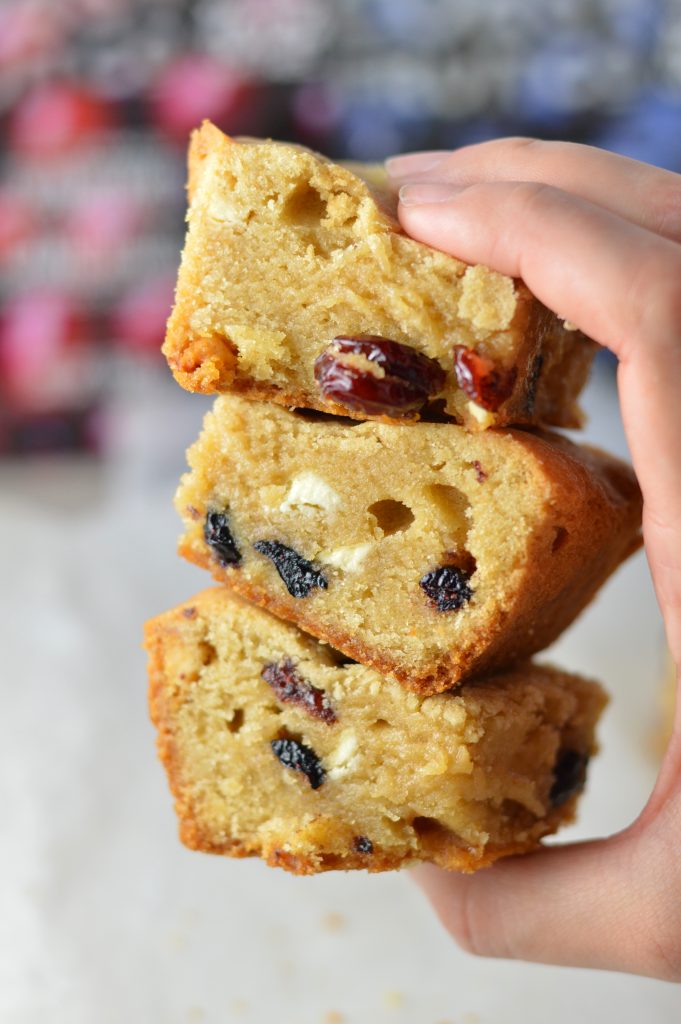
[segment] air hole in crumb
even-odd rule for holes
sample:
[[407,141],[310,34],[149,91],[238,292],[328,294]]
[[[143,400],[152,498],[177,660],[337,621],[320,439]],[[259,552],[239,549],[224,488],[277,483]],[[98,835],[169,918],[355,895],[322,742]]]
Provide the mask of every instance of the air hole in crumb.
[[390,727],[390,723],[385,719],[379,718],[375,722],[371,724],[371,728],[375,730],[381,730]]
[[421,409],[419,414],[421,420],[425,422],[444,423],[455,422],[454,417],[450,415],[446,412],[447,399],[441,398],[426,403]]
[[452,566],[463,571],[469,579],[476,572],[477,564],[475,557],[465,548],[461,548],[453,551],[444,552],[442,559],[442,566]]
[[426,495],[433,507],[449,538],[454,541],[457,551],[464,552],[469,528],[468,512],[470,507],[467,497],[464,493],[451,485],[443,484],[431,484],[426,489]]
[[414,515],[411,509],[402,502],[392,499],[385,499],[372,504],[367,511],[375,517],[378,525],[383,532],[385,537],[408,529],[414,521]]
[[199,654],[201,659],[202,665],[207,666],[214,662],[217,658],[217,649],[209,642],[204,640],[199,643]]
[[555,534],[551,549],[554,553],[563,547],[569,536],[568,532],[564,527],[560,526],[555,529]]
[[423,816],[419,816],[414,818],[411,824],[413,829],[417,836],[421,838],[433,835],[447,829],[441,822],[434,818]]
[[327,215],[327,204],[318,191],[306,182],[297,186],[287,198],[283,206],[282,219],[293,224],[311,224],[321,222]]
[[291,410],[292,414],[298,417],[315,422],[327,422],[351,427],[360,426],[363,421],[359,420],[355,420],[348,417],[334,415],[318,410],[299,407]]
[[244,723],[244,711],[240,708],[236,708],[231,719],[227,724],[228,730],[232,733],[238,733],[241,729]]
[[436,507],[441,517],[449,524],[453,526],[462,526],[467,530],[467,519],[466,514],[469,504],[465,495],[455,487],[445,484],[432,484],[427,489],[427,494],[429,498]]
[[336,663],[339,667],[344,667],[358,664],[358,662],[350,657],[339,653],[338,655],[338,659]]

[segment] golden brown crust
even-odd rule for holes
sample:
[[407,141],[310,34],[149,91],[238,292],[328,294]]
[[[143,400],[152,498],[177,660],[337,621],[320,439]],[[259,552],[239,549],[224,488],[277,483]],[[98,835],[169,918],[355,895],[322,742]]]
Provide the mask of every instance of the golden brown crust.
[[[426,860],[449,870],[471,872],[488,866],[499,858],[528,852],[539,846],[542,838],[573,819],[578,797],[572,797],[540,818],[516,808],[516,838],[502,843],[488,842],[485,846],[471,847],[450,831],[427,819],[420,829],[417,848],[398,846],[390,850],[375,843],[370,855],[349,848],[343,853],[331,852],[323,846],[333,822],[325,818],[316,842],[304,854],[291,842],[294,836],[286,831],[268,833],[266,839],[254,833],[239,836],[216,834],[202,807],[195,803],[196,779],[191,776],[195,768],[178,746],[177,737],[179,714],[193,687],[201,684],[195,672],[178,672],[177,651],[181,651],[182,667],[191,665],[191,648],[201,646],[200,633],[189,630],[187,624],[196,620],[224,614],[227,593],[217,588],[199,594],[183,605],[147,623],[145,627],[145,645],[149,658],[149,711],[158,732],[158,755],[166,771],[178,818],[180,839],[189,849],[239,858],[259,856],[271,866],[278,866],[296,874],[307,875],[332,870],[364,869],[373,872],[391,870]],[[582,691],[580,712],[573,712],[573,721],[564,723],[564,740],[584,743],[605,700],[601,690],[587,682],[559,673],[567,687],[578,682]],[[348,827],[339,822],[341,833]],[[505,676],[498,676],[501,685]]]
[[370,873],[378,873],[406,868],[426,860],[446,870],[469,874],[488,867],[502,858],[527,854],[541,847],[541,840],[574,820],[577,802],[576,797],[562,806],[536,828],[532,839],[500,846],[491,845],[480,851],[464,847],[451,836],[443,835],[438,844],[433,843],[426,856],[407,856],[375,849],[370,858],[365,855],[350,852],[346,855],[320,853],[314,857],[294,854],[274,845],[265,847],[257,842],[250,845],[236,839],[217,843],[197,832],[195,819],[181,819],[179,834],[184,845],[195,851],[238,858],[259,857],[271,867],[281,867],[293,874],[307,876],[338,870],[365,870]]
[[[455,337],[451,324],[443,358],[449,381],[445,389],[449,414],[473,431],[513,423],[545,422],[565,427],[580,426],[581,416],[576,400],[588,374],[594,346],[577,331],[567,331],[561,321],[534,298],[522,281],[513,282],[513,313],[501,331],[488,325],[494,287],[489,281],[470,281],[470,321],[457,315],[457,293],[424,298],[424,308],[431,308],[436,331],[442,333],[441,316],[461,326]],[[219,272],[225,249],[207,237],[197,249],[190,234],[181,267],[175,306],[169,320],[163,351],[178,382],[186,389],[206,394],[235,390],[247,396],[364,419],[386,422],[416,422],[418,411],[400,419],[350,410],[323,396],[312,378],[301,351],[289,358],[288,370],[255,374],[241,365],[240,340],[219,326],[222,317],[211,314],[211,296],[217,296],[216,284],[206,285],[206,278]],[[401,273],[410,266],[426,293],[448,276],[455,282],[466,278],[467,265],[406,236],[397,218],[395,198],[379,181],[382,174],[375,168],[341,167],[301,147],[252,140],[237,143],[207,122],[192,135],[189,151],[189,199],[205,206],[208,199],[200,195],[204,174],[237,182],[230,160],[235,147],[252,152],[291,153],[313,169],[322,165],[346,201],[373,203],[364,236],[386,240]],[[517,374],[510,396],[493,412],[471,404],[456,385],[452,365],[453,347],[464,333],[475,350],[499,349],[501,362]],[[294,337],[296,328],[287,322],[287,314],[276,308],[276,298],[270,308],[233,314],[257,338],[262,327]],[[387,277],[396,294],[407,288],[391,316],[394,329],[400,318],[396,310],[402,308],[405,326],[412,314],[406,312],[414,302],[409,286]],[[219,289],[227,310],[239,308],[231,280],[221,273]],[[352,298],[350,286],[345,289],[350,305],[372,306],[371,289],[364,273],[365,293]],[[424,324],[413,323],[403,342],[420,348]],[[380,281],[386,275],[379,246],[372,264]],[[337,312],[333,334],[349,333],[343,315]],[[321,340],[330,326],[320,319],[317,332]],[[211,232],[203,223],[190,231]],[[368,327],[363,333],[381,333]],[[234,245],[241,229],[235,229]]]

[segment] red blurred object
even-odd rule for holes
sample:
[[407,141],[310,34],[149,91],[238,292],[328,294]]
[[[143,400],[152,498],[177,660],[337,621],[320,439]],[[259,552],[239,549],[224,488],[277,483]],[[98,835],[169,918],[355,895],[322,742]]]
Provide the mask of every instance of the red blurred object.
[[259,105],[259,88],[256,82],[242,72],[206,54],[188,54],[178,58],[165,67],[150,90],[149,99],[152,117],[157,126],[173,140],[185,146],[189,132],[207,118],[231,133],[253,132]]
[[146,281],[127,293],[119,303],[112,316],[111,327],[114,340],[122,347],[134,353],[158,354],[165,332],[165,325],[171,310],[173,300],[174,276],[166,275]]
[[112,253],[131,241],[143,227],[145,214],[141,205],[121,192],[110,191],[90,194],[83,197],[70,215],[65,227],[66,232],[82,257],[93,257],[98,258]]
[[51,81],[35,87],[22,98],[11,115],[8,134],[10,144],[20,156],[36,159],[60,156],[112,127],[115,120],[112,107],[99,97],[78,83],[64,81]]
[[303,139],[314,144],[323,144],[337,127],[343,113],[343,106],[341,97],[336,90],[324,83],[306,82],[296,90],[292,104],[293,119],[297,134]]
[[1,189],[0,194],[0,265],[11,256],[15,248],[32,236],[36,227],[36,223],[33,211],[29,204],[21,197],[13,193],[8,189]]
[[5,307],[0,325],[0,379],[3,398],[13,409],[41,412],[84,405],[92,395],[93,375],[93,361],[88,344],[88,323],[84,311],[70,295],[59,291],[42,289],[23,293],[10,298]]

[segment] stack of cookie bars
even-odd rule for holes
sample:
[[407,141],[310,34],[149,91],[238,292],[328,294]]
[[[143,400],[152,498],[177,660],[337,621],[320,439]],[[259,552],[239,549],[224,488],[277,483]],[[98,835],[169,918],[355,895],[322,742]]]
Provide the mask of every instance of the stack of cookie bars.
[[531,848],[574,815],[605,697],[599,684],[529,660],[571,623],[608,576],[640,543],[641,498],[630,468],[597,449],[577,446],[542,426],[577,427],[577,398],[589,371],[594,344],[541,306],[522,283],[431,249],[403,235],[380,169],[336,165],[298,146],[251,140],[236,142],[206,123],[192,138],[189,161],[189,228],[164,350],[177,381],[193,392],[218,392],[175,499],[184,524],[180,553],[209,570],[220,584],[146,624],[151,709],[186,845],[234,856],[256,855],[301,874],[336,868],[388,869],[421,859],[466,872]]

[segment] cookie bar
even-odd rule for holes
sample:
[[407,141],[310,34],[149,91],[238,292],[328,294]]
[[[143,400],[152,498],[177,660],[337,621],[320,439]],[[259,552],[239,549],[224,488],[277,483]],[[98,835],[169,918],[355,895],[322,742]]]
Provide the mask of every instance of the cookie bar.
[[207,122],[192,137],[189,156],[189,225],[174,305],[163,350],[178,382],[189,390],[209,393],[232,391],[286,405],[307,407],[360,419],[413,420],[434,404],[473,431],[509,423],[548,423],[564,426],[579,426],[578,395],[588,374],[594,345],[545,309],[521,283],[481,266],[470,266],[405,236],[396,217],[396,206],[381,168],[363,168],[363,176],[299,146],[254,140],[235,142]]
[[214,588],[146,624],[146,644],[150,660],[150,711],[158,730],[158,749],[174,793],[182,841],[191,848],[239,857],[259,855],[269,863],[303,875],[336,868],[390,869],[422,859],[461,871],[472,871],[502,856],[533,849],[542,837],[572,818],[594,745],[594,727],[606,700],[597,683],[531,664],[441,695],[421,699],[362,665],[344,662],[337,652],[221,588]]
[[217,399],[198,441],[188,452],[190,468],[177,491],[176,506],[186,525],[179,547],[182,555],[213,572],[215,578],[356,659],[424,694],[445,690],[468,676],[508,665],[546,647],[571,622],[617,565],[639,545],[641,498],[631,469],[608,455],[552,435],[513,430],[470,433],[456,424],[422,423],[417,428],[296,413],[275,405],[224,395]]

